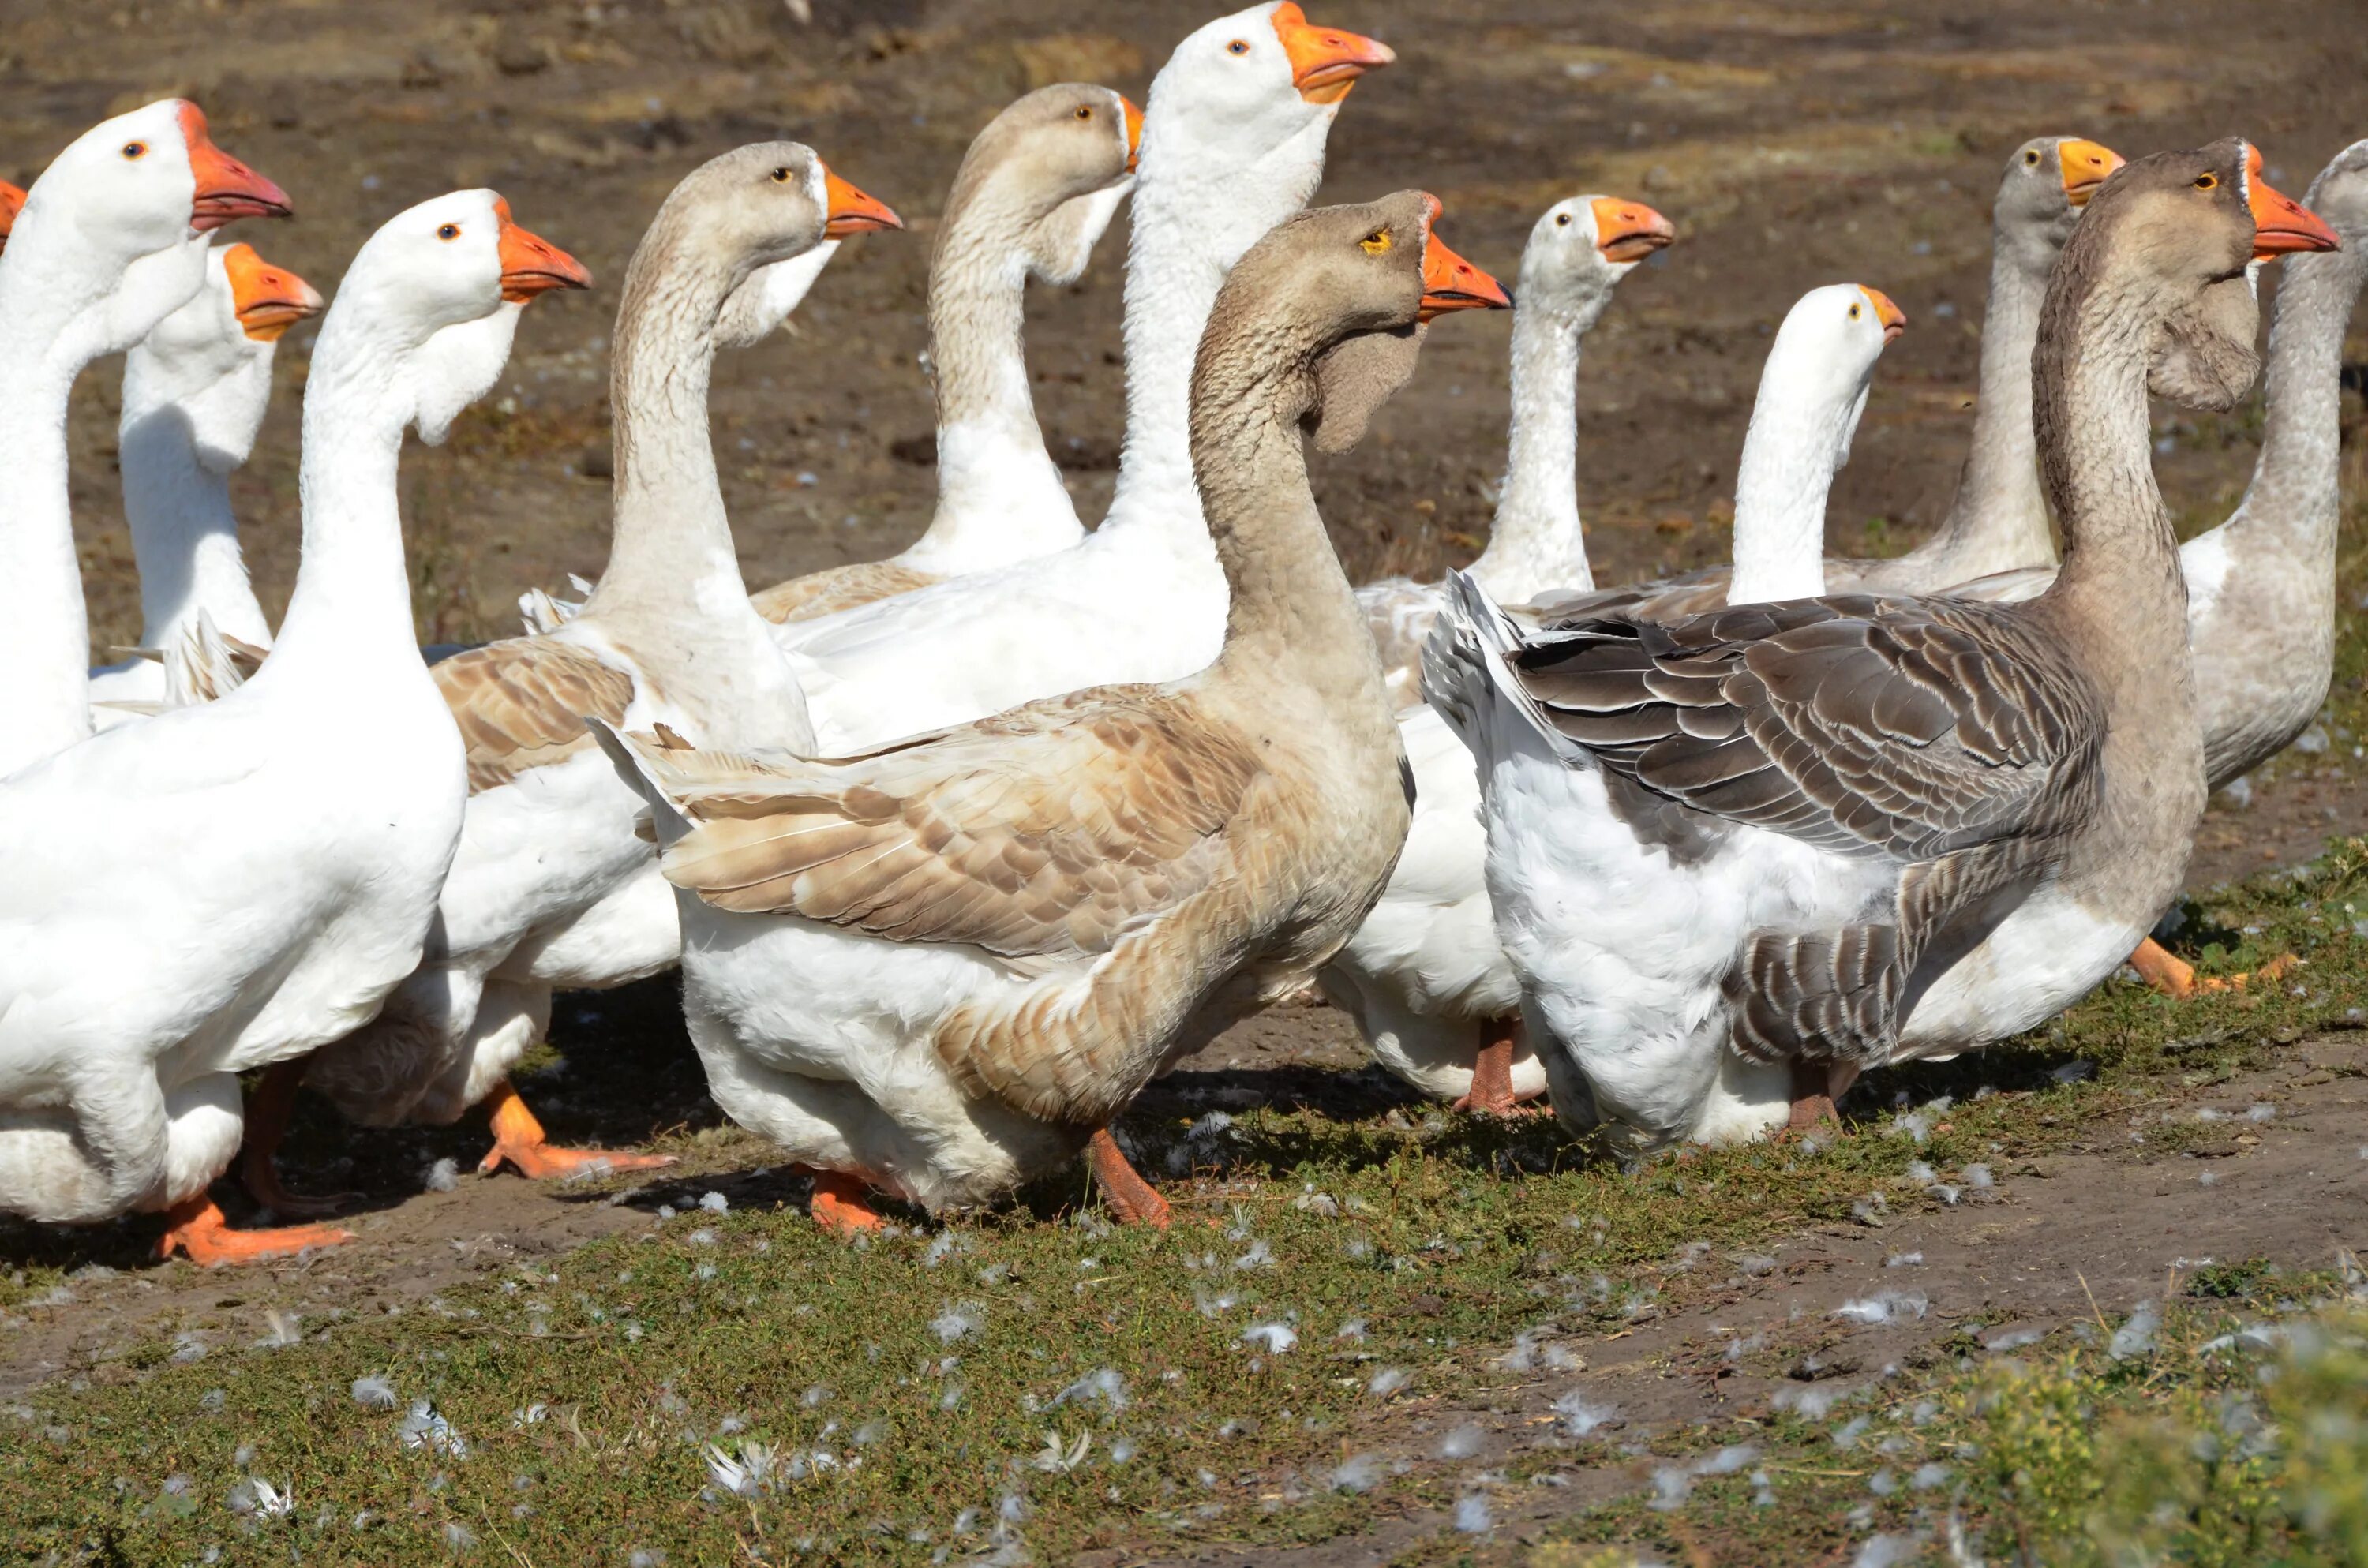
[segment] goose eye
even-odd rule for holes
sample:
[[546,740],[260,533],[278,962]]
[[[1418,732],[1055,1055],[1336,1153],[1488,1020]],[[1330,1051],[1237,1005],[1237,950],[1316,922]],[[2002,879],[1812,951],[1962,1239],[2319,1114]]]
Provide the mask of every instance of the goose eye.
[[1853,321],[1861,319],[1861,305],[1854,302],[1849,308],[1848,314],[1850,319]]
[[136,141],[126,143],[120,150],[122,157],[127,161],[136,161],[145,156],[148,151],[147,143]]
[[786,166],[773,168],[769,176],[773,182],[785,184],[790,182],[791,178],[791,171]]
[[2198,176],[2193,183],[2196,189],[2208,191],[2216,188],[2218,182],[2216,176],[2209,172]]
[[1565,212],[1557,214],[1555,221],[1558,227],[1568,227],[1572,222],[1571,214]]
[[1089,121],[1093,117],[1093,109],[1087,106],[1080,106],[1074,110],[1074,117],[1080,121]]
[[1381,255],[1390,250],[1392,243],[1387,230],[1378,230],[1370,233],[1360,242],[1360,247],[1371,255]]
[[449,242],[458,238],[461,233],[460,225],[449,222],[439,226],[437,232],[437,236],[440,241]]
[[1237,39],[1229,42],[1227,46],[1228,52],[1236,56],[1244,56],[1249,52],[1249,46],[1247,40]]
[[2037,166],[2041,160],[2041,154],[2037,149],[2026,150],[2022,159],[2027,166]]

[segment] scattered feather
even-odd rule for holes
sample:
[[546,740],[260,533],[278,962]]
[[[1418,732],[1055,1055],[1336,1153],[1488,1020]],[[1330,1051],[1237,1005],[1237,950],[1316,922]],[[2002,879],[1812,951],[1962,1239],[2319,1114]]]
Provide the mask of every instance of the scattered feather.
[[2113,1334],[2108,1343],[2108,1353],[2115,1359],[2125,1359],[2150,1353],[2160,1324],[2160,1308],[2155,1301],[2148,1299],[2140,1302]]
[[1440,1458],[1448,1460],[1463,1460],[1474,1457],[1481,1452],[1485,1440],[1485,1433],[1477,1424],[1467,1422],[1452,1428],[1442,1438],[1438,1450]]
[[699,1207],[702,1210],[721,1214],[728,1211],[730,1206],[728,1199],[721,1191],[710,1190],[700,1199]]
[[976,1302],[965,1302],[948,1306],[930,1321],[929,1326],[943,1343],[951,1344],[975,1333],[983,1322],[984,1309]]
[[1048,1430],[1043,1433],[1044,1446],[1030,1461],[1034,1468],[1047,1473],[1068,1473],[1081,1466],[1094,1441],[1091,1430],[1083,1431],[1064,1448],[1063,1439],[1057,1431]]
[[1921,1250],[1910,1250],[1892,1254],[1885,1258],[1884,1267],[1887,1268],[1919,1266],[1925,1261]]
[[1614,1428],[1624,1424],[1617,1415],[1615,1406],[1592,1403],[1579,1391],[1572,1391],[1554,1401],[1552,1408],[1560,1420],[1563,1431],[1571,1437],[1585,1438],[1600,1429]]
[[1368,1452],[1352,1456],[1330,1471],[1326,1480],[1326,1489],[1361,1494],[1373,1488],[1383,1479],[1386,1468],[1380,1456]]
[[1123,1411],[1129,1404],[1128,1392],[1122,1376],[1113,1369],[1104,1368],[1086,1374],[1064,1389],[1050,1402],[1049,1408],[1069,1403],[1085,1403],[1098,1401],[1111,1412]]
[[368,1375],[354,1380],[350,1387],[351,1397],[361,1408],[375,1410],[393,1409],[399,1402],[397,1394],[390,1381],[382,1376]]
[[1268,1354],[1281,1354],[1293,1348],[1299,1343],[1299,1336],[1295,1329],[1281,1322],[1269,1322],[1253,1325],[1243,1332],[1239,1338],[1244,1342],[1264,1349]]
[[456,1190],[459,1185],[458,1166],[454,1159],[447,1157],[438,1159],[427,1166],[422,1176],[423,1185],[428,1190],[438,1192],[450,1192]]
[[1412,1375],[1399,1368],[1386,1367],[1376,1371],[1368,1381],[1367,1392],[1372,1396],[1387,1400],[1411,1384]]
[[414,1401],[399,1430],[401,1443],[406,1449],[426,1449],[459,1460],[467,1457],[468,1448],[466,1442],[443,1415],[436,1412],[430,1400],[423,1398]]
[[1902,1292],[1885,1290],[1871,1297],[1847,1301],[1831,1315],[1866,1325],[1876,1325],[1895,1322],[1926,1317],[1929,1306],[1928,1298],[1920,1291]]
[[1484,1494],[1464,1494],[1456,1504],[1453,1513],[1453,1528],[1460,1533],[1477,1535],[1486,1533],[1494,1528],[1493,1514],[1487,1498]]

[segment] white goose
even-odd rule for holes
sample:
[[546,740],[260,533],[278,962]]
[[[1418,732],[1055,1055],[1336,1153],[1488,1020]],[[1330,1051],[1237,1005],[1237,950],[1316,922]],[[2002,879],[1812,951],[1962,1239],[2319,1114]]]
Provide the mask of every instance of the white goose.
[[1141,114],[1122,95],[1097,86],[1063,83],[1030,93],[1003,110],[972,142],[948,197],[930,260],[928,320],[937,422],[938,504],[928,528],[912,546],[884,560],[825,569],[756,594],[757,608],[771,621],[804,620],[960,575],[1030,559],[1074,545],[1084,535],[1058,469],[1046,452],[1030,390],[1023,342],[1025,282],[1031,277],[1057,285],[1075,281],[1132,184]]
[[[1501,1115],[1548,1088],[1547,1067],[1521,1033],[1520,976],[1498,934],[1488,893],[1482,789],[1474,756],[1437,710],[1428,707],[1400,713],[1399,731],[1416,782],[1417,802],[1407,842],[1381,902],[1323,976],[1327,994],[1354,1017],[1382,1065],[1417,1087],[1471,1109]],[[1826,503],[1833,476],[1846,461],[1877,358],[1906,322],[1886,295],[1844,283],[1811,290],[1787,313],[1765,363],[1737,473],[1733,588],[1738,602],[1817,591],[1823,567]],[[1530,299],[1553,295],[1526,256],[1516,323],[1517,367]],[[1563,404],[1555,415],[1562,428],[1575,428],[1566,360],[1551,386]],[[1572,601],[1579,607],[1626,604],[1634,590],[1617,589]],[[1560,442],[1561,495],[1572,494],[1573,446]]]
[[713,732],[745,722],[751,738],[805,735],[796,687],[742,579],[710,446],[707,392],[720,331],[750,331],[742,290],[761,268],[804,256],[829,236],[898,226],[896,215],[829,171],[810,148],[782,142],[744,147],[708,162],[676,187],[638,248],[620,299],[611,369],[617,454],[611,560],[583,609],[548,634],[495,642],[438,662],[432,677],[465,744],[470,791],[460,847],[441,892],[437,937],[422,963],[367,1028],[269,1076],[259,1091],[245,1172],[249,1189],[283,1212],[309,1206],[279,1189],[269,1159],[301,1078],[363,1125],[447,1121],[490,1099],[495,1142],[481,1168],[509,1165],[533,1177],[667,1163],[662,1158],[554,1147],[507,1075],[545,1028],[552,988],[616,986],[673,964],[680,944],[672,899],[635,824],[643,805],[588,740],[586,715]]
[[90,735],[88,630],[67,486],[66,410],[73,383],[90,360],[134,345],[198,291],[207,276],[209,232],[241,217],[287,213],[285,193],[214,146],[196,105],[169,98],[101,123],[64,148],[26,195],[0,263],[0,439],[10,460],[0,465],[0,778]]
[[1188,437],[1188,385],[1200,333],[1229,267],[1267,231],[1304,204],[1321,178],[1325,142],[1341,101],[1360,74],[1395,58],[1385,47],[1358,35],[1310,25],[1297,5],[1282,0],[1212,21],[1182,40],[1155,80],[1146,102],[1126,287],[1127,431],[1114,502],[1100,527],[1071,549],[780,631],[807,701],[819,755],[840,755],[1094,684],[1178,678],[1208,665],[1222,641],[1226,590],[1194,491]]
[[1794,598],[1656,624],[1625,610],[1569,616],[1524,634],[1463,582],[1428,651],[1427,689],[1484,760],[1489,829],[1488,884],[1500,936],[1522,977],[1525,1017],[1547,1052],[1557,1112],[1575,1128],[1600,1115],[1630,1147],[1732,1139],[1824,1117],[1861,1065],[1973,1048],[2040,1023],[2111,972],[2178,887],[2203,800],[2203,748],[2186,666],[2160,654],[2188,612],[2175,547],[2149,463],[2148,391],[2198,406],[2228,407],[2255,373],[2247,260],[2337,245],[2332,230],[2248,173],[2250,148],[2236,139],[2137,161],[2103,186],[2065,249],[2043,312],[2035,406],[2044,479],[2066,533],[2065,567],[2039,600],[2003,606],[1949,597]]
[[126,353],[119,437],[124,503],[141,582],[142,630],[138,646],[150,655],[89,672],[94,722],[99,729],[200,693],[192,661],[211,631],[253,651],[268,648],[272,634],[246,574],[229,495],[228,474],[246,460],[268,407],[277,341],[296,323],[319,313],[324,301],[301,277],[266,262],[247,244],[216,247],[199,293]]
[[383,225],[358,255],[323,325],[306,390],[302,477],[303,542],[298,580],[272,655],[254,678],[223,699],[108,731],[0,782],[0,1207],[48,1221],[93,1221],[138,1209],[167,1211],[162,1249],[215,1264],[342,1239],[328,1229],[232,1233],[205,1191],[235,1152],[242,1122],[236,1073],[303,1053],[363,1024],[417,961],[461,827],[466,780],[460,740],[415,643],[395,484],[404,429],[422,413],[411,358],[440,329],[492,312],[503,298],[586,281],[573,261],[514,226],[495,193],[471,190],[427,201]]
[[1127,1218],[1163,1224],[1167,1206],[1136,1177],[1102,1129],[1175,1051],[1307,979],[1362,917],[1395,860],[1408,811],[1379,665],[1308,490],[1300,431],[1343,450],[1413,366],[1419,321],[1439,311],[1506,302],[1500,290],[1432,235],[1433,199],[1405,191],[1367,206],[1325,209],[1286,221],[1240,261],[1212,309],[1191,384],[1191,455],[1231,594],[1223,653],[1208,669],[1173,683],[1088,688],[860,757],[822,762],[685,748],[677,737],[600,732],[614,758],[647,794],[683,915],[685,1011],[720,1105],[816,1176],[815,1218],[835,1226],[878,1226],[866,1189],[879,1187],[933,1208],[988,1200],[1088,1144],[1115,1209]]

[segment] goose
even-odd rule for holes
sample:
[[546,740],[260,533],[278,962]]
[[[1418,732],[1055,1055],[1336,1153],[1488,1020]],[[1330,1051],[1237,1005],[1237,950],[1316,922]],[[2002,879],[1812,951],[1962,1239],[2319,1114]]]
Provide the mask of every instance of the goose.
[[8,672],[0,710],[0,778],[81,740],[92,733],[87,687],[88,631],[68,490],[66,414],[71,389],[85,365],[135,344],[203,286],[211,233],[242,217],[287,215],[286,193],[213,144],[202,111],[184,99],[165,99],[100,123],[66,146],[27,192],[0,260],[0,448],[11,456],[0,468],[0,669]]
[[26,191],[9,182],[0,179],[0,254],[4,254],[10,229],[26,199]]
[[1164,1062],[1242,1012],[1304,983],[1363,916],[1395,861],[1410,808],[1378,659],[1311,496],[1297,427],[1311,424],[1326,449],[1345,449],[1413,367],[1420,320],[1447,310],[1508,303],[1501,289],[1435,237],[1436,200],[1406,191],[1371,204],[1322,210],[1287,220],[1240,259],[1212,306],[1190,386],[1192,461],[1230,592],[1224,646],[1209,668],[1177,682],[1086,688],[862,756],[808,763],[780,750],[690,749],[679,735],[597,728],[618,766],[647,796],[682,916],[685,1013],[719,1105],[815,1176],[814,1217],[836,1229],[877,1227],[874,1187],[929,1208],[985,1202],[1091,1144],[1093,1167],[1122,1219],[1164,1225],[1167,1206],[1130,1167],[1105,1128]]
[[1210,307],[1231,264],[1283,218],[1301,209],[1320,180],[1326,136],[1341,103],[1361,74],[1395,58],[1377,41],[1309,23],[1298,5],[1283,0],[1218,17],[1183,40],[1155,79],[1146,100],[1125,289],[1126,433],[1114,497],[1102,524],[1071,548],[781,629],[817,738],[817,755],[842,755],[1097,684],[1181,678],[1213,660],[1223,637],[1224,586],[1192,486],[1187,403],[1192,357]]
[[432,679],[465,745],[469,792],[460,846],[440,896],[436,940],[369,1027],[266,1077],[243,1166],[247,1187],[277,1211],[304,1213],[322,1203],[281,1189],[270,1162],[301,1080],[360,1125],[451,1121],[474,1104],[491,1102],[495,1142],[480,1167],[545,1177],[671,1164],[667,1157],[567,1149],[551,1143],[507,1074],[546,1028],[552,987],[613,987],[672,965],[679,942],[671,893],[657,877],[652,847],[634,831],[641,802],[589,742],[584,714],[727,733],[739,722],[752,738],[806,735],[796,687],[743,583],[709,444],[708,386],[720,317],[757,268],[802,256],[826,237],[901,226],[894,212],[839,177],[803,144],[767,142],[727,152],[690,173],[663,204],[628,268],[614,339],[611,392],[617,452],[612,549],[609,565],[582,610],[551,633],[495,642],[437,663]]
[[220,699],[106,731],[0,782],[0,1207],[46,1221],[92,1222],[136,1210],[165,1212],[160,1252],[211,1265],[268,1257],[346,1238],[326,1226],[233,1233],[206,1190],[233,1157],[243,1122],[236,1074],[302,1053],[359,1027],[416,964],[461,827],[466,779],[460,739],[415,644],[395,485],[402,437],[423,405],[408,378],[413,352],[441,328],[493,312],[502,299],[589,282],[575,261],[517,226],[494,191],[438,197],[389,221],[360,248],[321,328],[303,403],[302,551],[296,585],[270,658],[251,680]]
[[[2264,371],[2263,446],[2246,493],[2227,520],[2180,546],[2180,570],[2188,587],[2188,634],[2209,790],[2227,787],[2288,746],[2319,715],[2331,679],[2335,642],[2335,563],[2340,517],[2340,375],[2345,334],[2368,267],[2368,141],[2340,151],[2311,185],[2303,204],[2328,222],[2344,243],[2341,251],[2290,258],[2275,297]],[[2278,960],[2248,973],[2202,977],[2149,935],[2128,960],[2144,982],[2177,1000],[2205,991],[2237,988],[2286,968]],[[1954,591],[2002,600],[2035,597],[2054,580],[2052,567],[1987,575]]]
[[1663,625],[1622,615],[1560,619],[1523,635],[1463,578],[1428,650],[1427,689],[1484,762],[1490,894],[1534,1037],[1545,1040],[1556,1112],[1576,1129],[1600,1115],[1613,1142],[1640,1152],[1680,1138],[1719,1142],[1822,1119],[1862,1065],[1959,1052],[2039,1024],[2112,972],[2178,888],[2203,799],[2203,754],[2188,667],[2158,656],[2187,618],[2176,547],[2149,463],[2148,391],[2196,406],[2228,407],[2255,374],[2250,262],[2338,244],[2327,225],[2250,173],[2250,148],[2236,139],[2131,162],[2097,193],[2066,246],[2042,310],[2034,412],[2044,481],[2066,540],[2063,570],[2038,599],[2006,605],[1949,597],[1818,597],[1737,607]]
[[[1326,994],[1354,1018],[1378,1062],[1397,1077],[1460,1108],[1502,1116],[1548,1089],[1545,1065],[1520,1036],[1520,980],[1497,937],[1487,891],[1481,790],[1473,755],[1437,711],[1427,706],[1399,712],[1400,737],[1415,780],[1416,804],[1406,844],[1381,900],[1320,978]],[[1847,458],[1879,355],[1905,328],[1905,316],[1883,292],[1855,283],[1810,290],[1788,313],[1770,348],[1739,467],[1735,524],[1735,593],[1770,598],[1818,590],[1827,490]],[[1522,313],[1535,298],[1552,300],[1552,262],[1533,268],[1526,253],[1516,313],[1516,407],[1521,403]],[[1565,439],[1555,460],[1564,472],[1555,494],[1571,495],[1575,447]],[[1625,602],[1620,589],[1577,602],[1607,607]],[[1571,395],[1556,417],[1575,429]],[[1559,393],[1566,363],[1554,370]]]
[[233,642],[257,651],[269,646],[270,630],[246,575],[229,496],[228,474],[246,460],[268,404],[276,344],[291,326],[320,312],[324,300],[301,276],[266,262],[250,245],[218,246],[209,257],[205,283],[188,303],[166,317],[126,355],[119,436],[125,512],[140,574],[143,622],[138,648],[154,654],[88,672],[94,725],[102,728],[196,694],[188,659],[203,625]]
[[[2051,136],[2026,141],[2009,161],[1993,210],[1992,254],[1971,447],[1949,510],[1931,538],[1900,556],[1888,559],[1830,558],[1824,563],[1823,578],[1829,591],[1890,594],[1935,592],[1983,574],[2055,562],[2045,499],[2040,487],[2031,419],[2032,357],[2042,299],[2056,257],[2090,197],[2124,160],[2104,145],[2083,138]],[[1638,588],[1639,611],[1659,620],[1714,609],[1728,602],[1728,564],[1663,578],[1648,608]],[[1540,608],[1563,614],[1568,594],[1547,595]]]
[[973,140],[952,185],[931,257],[929,290],[930,355],[938,416],[938,506],[928,528],[912,546],[887,560],[830,568],[778,585],[754,597],[758,612],[770,621],[803,620],[959,575],[1041,556],[1073,545],[1084,535],[1058,469],[1046,453],[1030,392],[1022,344],[1024,284],[1030,276],[1063,285],[1078,278],[1131,183],[1142,121],[1140,111],[1121,95],[1096,85],[1059,85],[1034,91],[1005,109]]
[[[1559,201],[1539,217],[1524,246],[1513,324],[1508,463],[1487,545],[1468,570],[1500,602],[1522,604],[1555,590],[1591,591],[1594,585],[1577,506],[1576,385],[1580,343],[1610,304],[1613,289],[1646,257],[1674,242],[1675,225],[1648,205],[1594,194]],[[1366,585],[1357,590],[1382,658],[1393,701],[1400,710],[1419,710],[1421,649],[1442,600],[1443,585],[1395,578]]]

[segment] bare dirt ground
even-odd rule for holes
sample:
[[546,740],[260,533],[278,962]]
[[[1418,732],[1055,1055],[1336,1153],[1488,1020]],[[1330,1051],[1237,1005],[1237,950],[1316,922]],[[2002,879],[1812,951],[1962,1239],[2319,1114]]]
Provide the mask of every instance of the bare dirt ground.
[[[916,233],[852,244],[816,288],[791,334],[718,366],[714,438],[750,583],[893,551],[927,519],[934,474],[909,456],[932,422],[917,357],[928,223],[969,136],[1010,96],[1046,80],[1097,79],[1140,97],[1169,43],[1214,10],[1168,0],[1082,7],[1040,0],[815,0],[803,26],[776,0],[642,0],[567,6],[507,0],[220,0],[62,7],[0,0],[0,176],[28,181],[52,149],[97,118],[171,91],[200,98],[222,142],[294,193],[300,221],[240,235],[325,289],[376,222],[441,188],[496,185],[526,222],[586,260],[605,288],[535,306],[502,390],[438,452],[413,451],[404,475],[421,635],[458,641],[507,634],[518,592],[598,568],[606,540],[606,353],[612,284],[656,202],[697,160],[757,137],[793,134],[907,216]],[[1908,311],[1829,513],[1838,549],[1903,549],[1946,506],[1970,417],[1991,192],[2009,149],[2032,133],[2079,132],[2134,154],[2240,131],[2266,147],[2273,182],[2296,194],[2333,151],[2368,131],[2368,38],[2352,0],[2291,0],[2275,7],[2025,0],[1580,6],[1309,0],[1314,17],[1383,37],[1401,61],[1356,89],[1335,129],[1324,199],[1419,185],[1441,196],[1458,248],[1508,278],[1535,211],[1579,190],[1641,196],[1676,219],[1683,239],[1629,287],[1588,344],[1580,395],[1581,496],[1599,577],[1609,582],[1721,557],[1733,470],[1768,334],[1801,290],[1844,278],[1882,287]],[[1587,1352],[1586,1383],[1641,1428],[1749,1409],[1783,1376],[1772,1366],[1720,1374],[1715,1346],[1912,1277],[1930,1316],[1830,1337],[1867,1373],[1945,1335],[1962,1312],[2044,1325],[2128,1306],[2184,1258],[2235,1255],[2310,1266],[2362,1232],[2361,1046],[2350,1036],[2304,1041],[2280,1072],[2212,1093],[2279,1106],[2275,1122],[2202,1163],[2098,1144],[2006,1172],[1990,1198],[1844,1234],[1803,1233],[1756,1275],[1706,1268],[1679,1311]],[[552,1033],[567,1062],[529,1086],[557,1138],[668,1146],[684,1166],[618,1200],[467,1174],[483,1126],[358,1135],[313,1108],[288,1152],[297,1187],[360,1189],[359,1243],[294,1267],[222,1277],[142,1262],[150,1225],[80,1233],[0,1230],[0,1262],[99,1265],[0,1334],[0,1394],[68,1375],[157,1324],[232,1344],[265,1332],[267,1312],[378,1296],[422,1298],[530,1255],[648,1223],[644,1210],[718,1187],[740,1206],[799,1192],[709,1106],[664,982],[564,1004]],[[1503,447],[1506,322],[1497,318],[1434,333],[1419,376],[1355,454],[1315,460],[1317,494],[1353,577],[1439,572],[1483,542]],[[1121,428],[1121,222],[1082,284],[1031,299],[1029,347],[1042,421],[1088,518],[1108,496]],[[2360,762],[2345,737],[2267,769],[2245,803],[2217,800],[2195,856],[2196,887],[2309,858],[2329,834],[2368,832]],[[1369,1070],[1342,1016],[1309,1005],[1278,1010],[1227,1035],[1167,1086],[1371,1114],[1402,1097]],[[73,419],[74,494],[96,645],[137,636],[138,598],[113,467],[114,373],[84,379]],[[267,608],[284,602],[295,565],[296,410],[307,339],[282,347],[280,401],[233,493]],[[2258,451],[2258,418],[2182,423],[2164,415],[2158,472],[2186,528],[2226,516]],[[1494,1453],[1541,1442],[1543,1380],[1482,1406],[1393,1409],[1363,1441],[1417,1460],[1450,1426],[1477,1420]],[[1440,1522],[1408,1515],[1290,1561],[1378,1562]],[[1580,1488],[1536,1491],[1540,1517],[1637,1477],[1600,1473]],[[453,1191],[424,1190],[428,1167],[450,1157],[464,1173]]]

